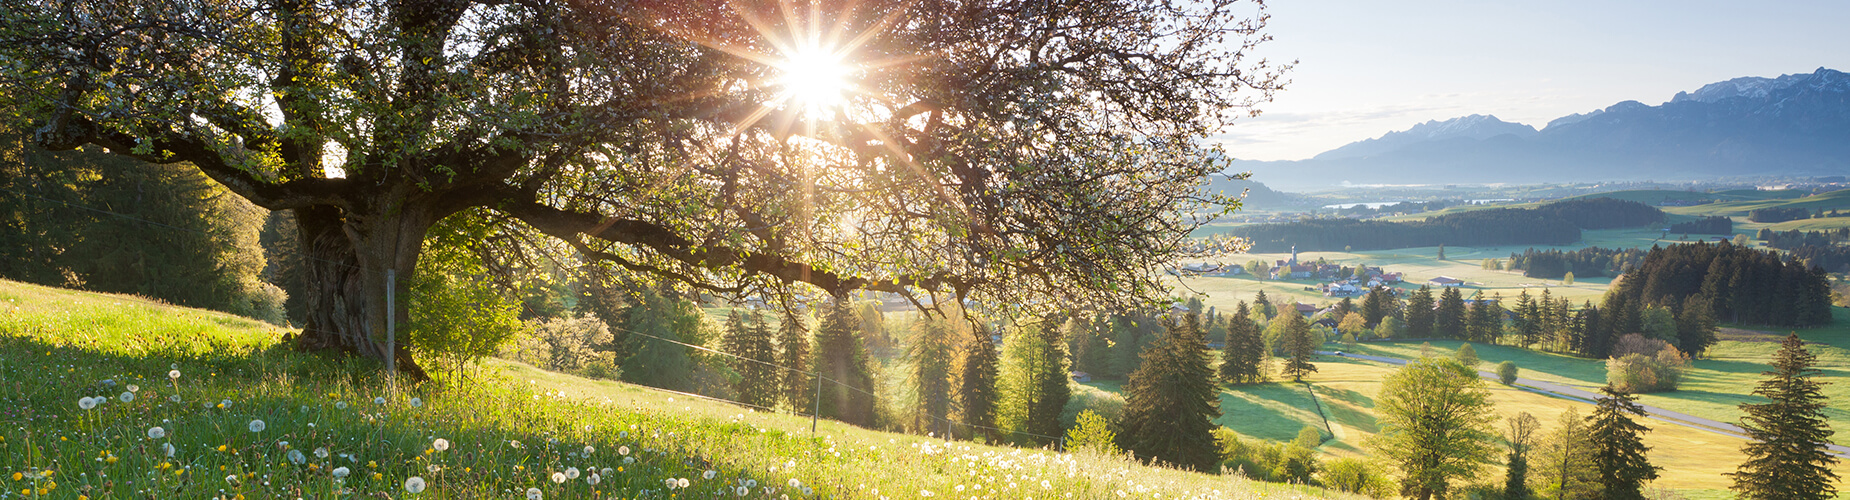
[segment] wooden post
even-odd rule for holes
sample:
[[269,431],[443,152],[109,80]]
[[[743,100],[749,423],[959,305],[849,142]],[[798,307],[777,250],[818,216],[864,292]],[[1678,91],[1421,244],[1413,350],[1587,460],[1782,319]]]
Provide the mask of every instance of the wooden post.
[[395,269],[386,269],[387,340],[386,367],[389,385],[392,389],[396,390],[395,320]]
[[819,407],[821,395],[821,383],[822,379],[819,371],[816,375],[817,384],[815,393],[813,395],[812,426],[812,435],[817,431],[817,421],[819,417]]

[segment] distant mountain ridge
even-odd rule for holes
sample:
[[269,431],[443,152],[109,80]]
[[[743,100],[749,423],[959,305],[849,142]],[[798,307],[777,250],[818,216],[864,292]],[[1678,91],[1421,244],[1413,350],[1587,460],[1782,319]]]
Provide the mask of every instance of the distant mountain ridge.
[[1678,92],[1670,101],[1654,106],[1627,100],[1599,110],[1556,118],[1539,131],[1525,124],[1504,122],[1486,114],[1422,123],[1405,130],[1349,144],[1301,161],[1235,161],[1234,169],[1253,171],[1253,179],[1281,189],[1298,190],[1334,187],[1341,184],[1439,184],[1646,180],[1670,181],[1745,175],[1839,175],[1850,170],[1850,74],[1821,67],[1814,72],[1769,78],[1745,77],[1704,85],[1692,92]]

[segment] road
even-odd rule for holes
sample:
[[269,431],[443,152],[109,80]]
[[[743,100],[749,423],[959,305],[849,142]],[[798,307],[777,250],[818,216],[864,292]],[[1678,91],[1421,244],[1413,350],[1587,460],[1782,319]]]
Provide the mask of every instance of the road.
[[[1694,416],[1641,404],[1648,417],[1663,422],[1742,439],[1748,439],[1744,430],[1737,425]],[[1592,404],[1601,396],[1597,393],[1569,385],[1523,378],[1518,377],[1513,385],[1525,390]],[[1408,364],[1407,360],[1396,358],[1317,350],[1318,354],[1374,361],[1397,365]],[[1827,451],[1840,458],[1850,458],[1850,447],[1833,444],[1827,444]],[[1494,372],[1479,370],[1480,378],[1501,383],[1500,379]]]

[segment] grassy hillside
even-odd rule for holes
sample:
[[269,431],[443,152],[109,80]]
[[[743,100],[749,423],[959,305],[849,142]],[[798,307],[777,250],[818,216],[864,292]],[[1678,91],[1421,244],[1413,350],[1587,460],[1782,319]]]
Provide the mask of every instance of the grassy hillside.
[[[7,399],[0,412],[10,424],[0,429],[0,469],[7,496],[203,498],[355,497],[524,498],[530,487],[546,498],[720,497],[771,498],[907,498],[961,493],[1033,498],[1239,498],[1337,495],[1319,490],[1139,466],[1122,458],[996,447],[864,430],[826,421],[811,435],[808,418],[766,413],[620,383],[566,377],[510,362],[491,361],[474,377],[456,384],[389,388],[372,363],[299,354],[277,347],[283,332],[247,319],[122,297],[65,291],[0,280],[0,391]],[[92,396],[103,401],[89,410],[79,404]],[[408,484],[422,481],[422,493],[407,493]]]
[[1752,210],[1768,208],[1804,208],[1810,210],[1850,209],[1850,190],[1839,190],[1805,197],[1752,200],[1729,201],[1685,207],[1665,207],[1665,212],[1683,215],[1706,216],[1719,215],[1744,217]]
[[1625,190],[1579,195],[1563,199],[1608,198],[1646,203],[1654,206],[1670,200],[1674,200],[1698,203],[1712,202],[1755,201],[1800,197],[1806,192],[1793,190],[1734,190],[1707,192],[1698,192],[1671,190]]

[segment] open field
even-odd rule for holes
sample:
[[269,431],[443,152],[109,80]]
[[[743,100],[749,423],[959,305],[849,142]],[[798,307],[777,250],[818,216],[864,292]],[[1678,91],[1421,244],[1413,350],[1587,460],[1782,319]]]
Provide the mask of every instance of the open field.
[[[19,491],[50,498],[158,498],[253,497],[525,498],[530,487],[546,498],[812,498],[908,498],[980,486],[994,493],[1025,498],[1151,496],[1202,498],[1344,497],[1321,490],[1145,467],[1122,458],[1009,448],[866,430],[824,420],[812,436],[807,417],[751,410],[617,382],[587,380],[493,359],[467,380],[390,387],[374,363],[294,353],[278,345],[280,331],[237,316],[161,305],[128,297],[71,292],[0,280],[0,384],[8,426],[0,429],[0,467],[9,496]],[[104,401],[90,410],[78,404],[92,395]]]
[[1683,215],[1702,216],[1724,215],[1745,217],[1752,210],[1767,208],[1804,208],[1810,210],[1843,210],[1850,209],[1850,190],[1839,190],[1805,197],[1731,201],[1684,207],[1663,207],[1664,212]]
[[[1648,455],[1654,464],[1665,468],[1655,486],[1673,489],[1692,499],[1731,497],[1726,491],[1730,481],[1723,473],[1734,471],[1743,458],[1739,451],[1744,439],[1660,422],[1645,420],[1652,431],[1645,436],[1646,445],[1654,447]],[[1373,408],[1383,380],[1398,368],[1383,363],[1325,356],[1317,361],[1319,371],[1307,377],[1329,417],[1335,438],[1324,443],[1319,451],[1336,456],[1366,455],[1366,441],[1378,432]],[[1287,382],[1223,387],[1221,424],[1246,436],[1288,442],[1305,425],[1323,426],[1301,385]],[[1497,414],[1504,420],[1526,411],[1541,420],[1543,436],[1555,428],[1560,414],[1573,407],[1583,416],[1591,412],[1592,405],[1488,383]],[[1493,466],[1479,480],[1487,482],[1502,480],[1501,466]],[[1106,382],[1087,385],[1116,391],[1116,384]],[[1850,473],[1850,464],[1838,467],[1839,474]],[[1417,352],[1417,344],[1409,344]]]

